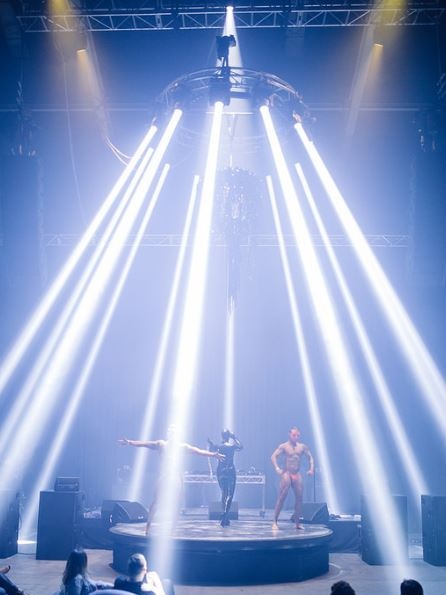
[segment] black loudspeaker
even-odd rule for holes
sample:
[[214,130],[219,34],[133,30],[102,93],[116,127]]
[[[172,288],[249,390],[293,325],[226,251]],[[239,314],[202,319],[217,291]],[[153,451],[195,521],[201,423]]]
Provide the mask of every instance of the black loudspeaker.
[[[382,518],[375,518],[371,513],[369,503],[369,498],[362,496],[361,499],[361,556],[363,561],[371,565],[376,565],[393,564],[398,562],[398,556],[393,557],[389,552],[385,556],[379,546],[380,541],[379,537],[386,539],[385,534],[388,529],[383,523]],[[408,553],[408,527],[407,504],[407,496],[399,495],[394,495],[392,498],[395,512],[398,517],[398,522],[401,529],[403,542],[402,547],[406,556]]]
[[432,565],[441,566],[446,566],[446,496],[435,496],[421,495],[422,515],[422,528],[423,550],[423,557],[424,561]]
[[[329,521],[329,515],[328,508],[326,503],[322,503],[304,502],[302,505],[302,512],[300,520],[304,523],[311,524],[327,524]],[[291,522],[295,523],[295,514],[293,514],[290,519]]]
[[110,527],[112,524],[112,515],[114,508],[116,504],[124,504],[129,501],[123,500],[103,500],[101,508],[101,518],[105,526]]
[[148,514],[146,508],[141,504],[137,502],[125,501],[116,502],[111,515],[112,525],[119,523],[130,523],[147,522]]
[[43,491],[40,496],[37,537],[36,559],[49,560],[66,560],[71,551],[79,545],[79,523],[82,513],[84,498],[83,492],[65,492]]
[[304,523],[327,524],[329,520],[329,515],[328,508],[326,503],[313,503],[309,502],[307,503],[303,503],[302,508],[302,519]]
[[0,491],[0,558],[6,558],[14,555],[18,553],[17,540],[18,542],[19,514],[19,494],[12,491]]
[[[222,506],[222,502],[209,502],[208,515],[209,520],[221,520],[223,515]],[[238,502],[233,500],[229,514],[229,520],[238,520]]]

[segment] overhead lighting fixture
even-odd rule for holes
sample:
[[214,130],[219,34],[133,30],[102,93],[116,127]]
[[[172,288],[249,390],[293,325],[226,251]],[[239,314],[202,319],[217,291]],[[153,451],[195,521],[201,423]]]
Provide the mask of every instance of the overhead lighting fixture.
[[209,101],[210,105],[214,105],[219,102],[226,106],[230,105],[231,93],[231,83],[229,79],[229,75],[217,75],[211,79],[209,86]]
[[268,82],[266,78],[260,78],[253,86],[251,90],[251,98],[254,108],[258,108],[264,105],[270,106],[271,101],[271,97],[274,93],[274,89],[272,85]]

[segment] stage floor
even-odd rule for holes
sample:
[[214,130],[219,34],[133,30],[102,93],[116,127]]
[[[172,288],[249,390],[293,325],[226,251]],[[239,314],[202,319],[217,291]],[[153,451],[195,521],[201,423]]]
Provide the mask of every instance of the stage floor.
[[[222,528],[218,521],[191,518],[177,521],[171,536],[174,540],[189,541],[225,541],[253,543],[268,541],[272,542],[293,541],[300,541],[312,538],[327,537],[331,535],[331,531],[326,526],[320,525],[305,525],[303,530],[296,530],[293,524],[288,521],[279,522],[279,530],[272,530],[272,521],[264,520],[238,520],[232,521],[230,526]],[[120,523],[110,529],[113,534],[146,539],[144,523]],[[154,523],[151,528],[150,535],[158,536],[162,527],[159,523]]]
[[[271,522],[264,520],[236,520],[228,527],[222,528],[218,521],[192,519],[188,520],[180,519],[171,530],[171,546],[175,560],[172,580],[186,584],[214,585],[259,584],[302,581],[326,573],[329,561],[328,542],[332,532],[327,527],[320,525],[308,525],[299,531],[289,522],[281,524],[279,530],[273,530]],[[162,531],[166,531],[166,525],[154,523],[148,536],[145,535],[145,525],[141,523],[127,524],[121,523],[111,528],[113,547],[113,567],[124,573],[129,555],[139,551],[151,551]]]
[[[360,516],[344,515],[335,519],[330,519],[327,526],[332,532],[328,545],[330,553],[337,552],[359,552],[359,538]],[[81,544],[87,549],[112,549],[111,535],[101,519],[99,508],[93,517],[85,517],[81,523]],[[243,521],[267,521],[266,525],[262,523],[262,531],[270,531],[274,511],[268,510],[263,513],[257,509],[239,509],[239,518],[236,523]],[[188,523],[195,531],[196,521],[208,521],[208,507],[192,509],[183,509],[180,519]],[[285,511],[279,522],[280,531],[294,530],[290,518],[293,511]],[[214,521],[210,521],[212,531],[224,531],[228,537],[236,525],[232,524],[228,529],[223,529]],[[306,528],[313,525],[305,524]]]

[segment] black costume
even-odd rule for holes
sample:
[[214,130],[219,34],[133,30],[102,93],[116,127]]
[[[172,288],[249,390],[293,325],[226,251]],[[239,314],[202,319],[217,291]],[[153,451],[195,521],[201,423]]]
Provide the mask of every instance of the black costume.
[[218,452],[226,457],[224,460],[219,460],[217,468],[217,479],[222,495],[222,504],[223,514],[221,522],[222,527],[230,525],[229,514],[232,502],[236,484],[236,472],[234,464],[234,452],[242,450],[243,446],[233,433],[226,429],[222,433],[222,443],[218,445],[209,440],[209,450],[213,452]]

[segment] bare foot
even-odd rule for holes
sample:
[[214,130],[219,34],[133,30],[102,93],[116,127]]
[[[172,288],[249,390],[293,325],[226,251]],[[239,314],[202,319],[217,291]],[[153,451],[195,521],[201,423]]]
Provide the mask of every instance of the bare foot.
[[10,565],[3,566],[5,567],[0,568],[0,574],[6,574],[10,571],[11,567]]
[[272,530],[274,531],[278,531],[279,529],[278,524],[275,522],[273,522],[272,525]]
[[296,526],[296,530],[303,530],[306,528],[303,525],[299,524],[297,525]]

